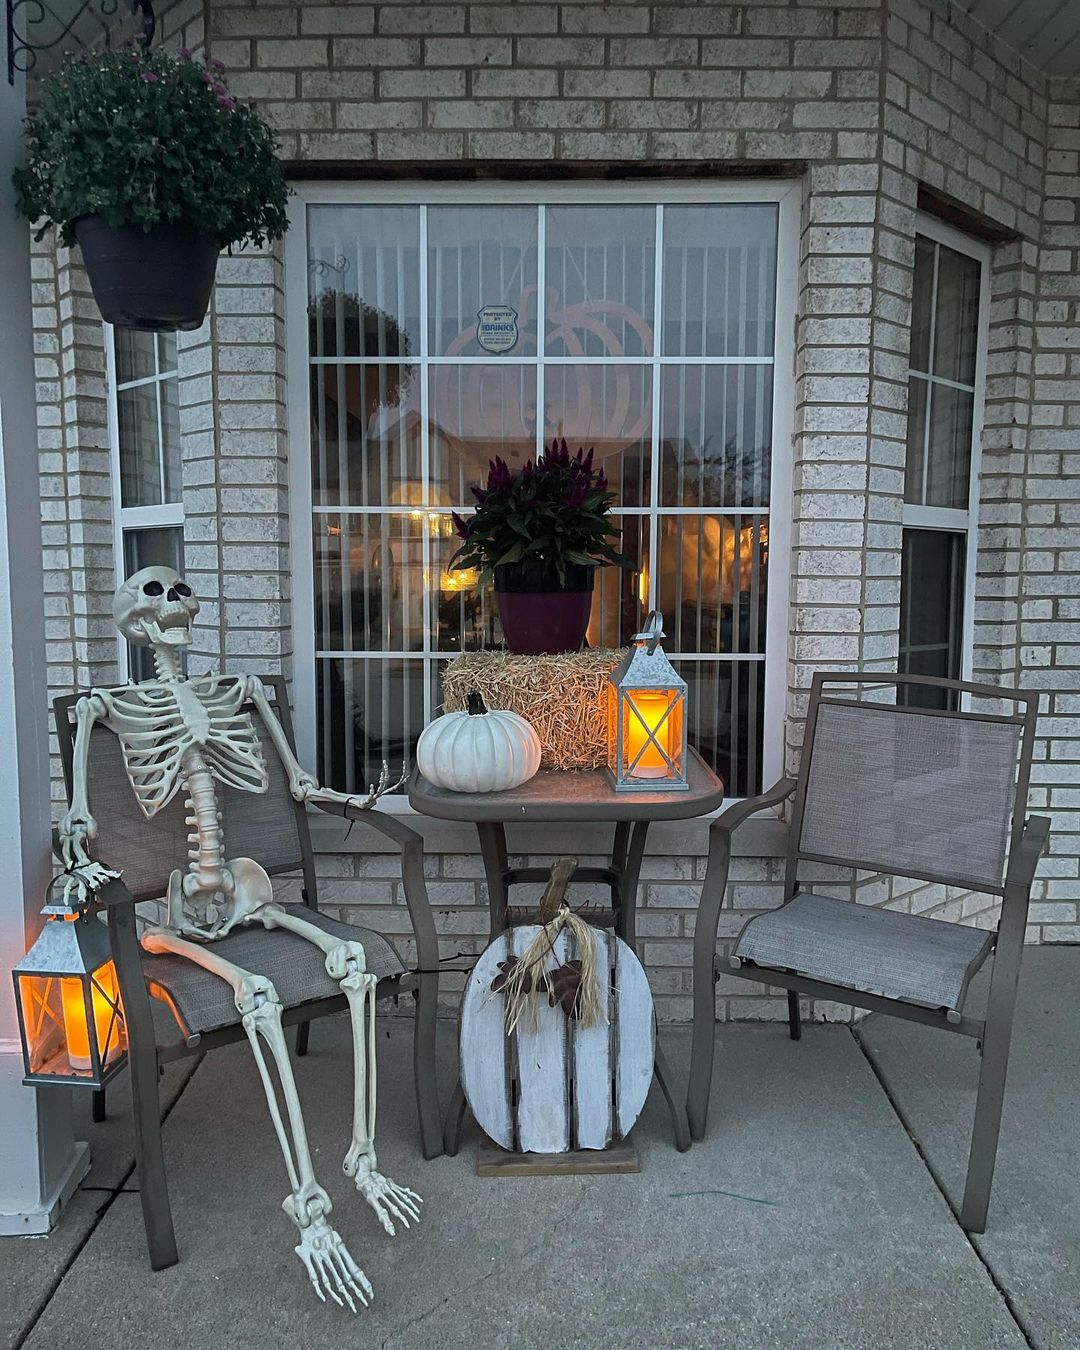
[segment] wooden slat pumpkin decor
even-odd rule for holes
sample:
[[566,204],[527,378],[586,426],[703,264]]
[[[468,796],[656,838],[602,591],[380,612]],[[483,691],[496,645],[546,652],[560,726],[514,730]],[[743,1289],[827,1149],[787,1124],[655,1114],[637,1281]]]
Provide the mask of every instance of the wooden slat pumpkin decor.
[[463,999],[461,1029],[461,1074],[463,1091],[476,1120],[488,1136],[505,1149],[544,1155],[605,1148],[628,1134],[642,1110],[652,1078],[654,1059],[654,1017],[651,993],[644,970],[633,951],[615,935],[585,924],[562,900],[577,861],[564,858],[554,866],[540,910],[541,924],[517,926],[498,936],[483,953],[471,973]]

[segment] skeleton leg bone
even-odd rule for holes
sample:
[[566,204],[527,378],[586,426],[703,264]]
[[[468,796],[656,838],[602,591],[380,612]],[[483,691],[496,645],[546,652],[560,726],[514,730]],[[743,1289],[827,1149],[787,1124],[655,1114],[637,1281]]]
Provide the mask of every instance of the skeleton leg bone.
[[[372,1295],[371,1285],[328,1220],[332,1206],[327,1194],[315,1179],[306,1133],[281,1022],[281,1005],[271,980],[230,963],[203,946],[190,943],[163,929],[149,930],[141,942],[148,952],[166,952],[187,958],[230,984],[263,1082],[269,1108],[289,1176],[291,1191],[282,1206],[300,1230],[300,1241],[295,1250],[303,1262],[317,1296],[324,1302],[328,1294],[334,1302],[356,1311],[355,1299],[366,1307]],[[288,1117],[287,1130],[261,1042],[263,1041],[273,1057]]]
[[376,1116],[375,977],[367,973],[365,955],[361,943],[341,939],[273,904],[260,909],[255,917],[268,928],[283,928],[318,946],[326,955],[326,969],[348,999],[352,1029],[354,1060],[354,1111],[351,1143],[342,1168],[354,1180],[359,1193],[374,1210],[388,1234],[395,1235],[395,1219],[407,1229],[419,1219],[420,1196],[378,1172],[374,1141]]

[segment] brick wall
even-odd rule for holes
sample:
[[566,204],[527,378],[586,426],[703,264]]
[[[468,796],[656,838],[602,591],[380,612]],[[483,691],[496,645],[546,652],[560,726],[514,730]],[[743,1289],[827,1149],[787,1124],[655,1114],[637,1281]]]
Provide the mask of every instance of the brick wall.
[[[1078,86],[1048,80],[944,3],[909,0],[783,4],[262,4],[207,0],[207,39],[238,93],[254,97],[280,132],[283,157],[306,172],[368,173],[374,163],[411,177],[462,162],[496,173],[511,161],[564,162],[605,172],[613,160],[669,166],[667,172],[777,170],[803,181],[795,371],[794,501],[787,748],[795,765],[809,680],[816,668],[892,669],[898,646],[899,560],[914,229],[920,183],[1017,237],[994,248],[976,624],[975,674],[1045,690],[1047,717],[1032,802],[1054,813],[1053,852],[1041,872],[1031,938],[1076,940],[1080,789],[1073,786],[1080,721],[1078,556],[1068,537],[1080,503],[1077,262]],[[207,604],[197,650],[207,665],[290,670],[283,280],[279,256],[243,256],[222,265],[211,319],[182,353],[188,565]],[[662,1018],[689,1015],[689,956],[706,836],[702,827],[657,832],[638,926]],[[317,832],[329,906],[395,933],[407,928],[391,862],[324,822]],[[447,952],[478,950],[487,929],[480,864],[465,833],[428,826],[431,890]],[[779,829],[763,822],[744,833],[720,938],[729,941],[749,913],[780,901]],[[995,912],[985,896],[858,877],[861,899],[988,925]],[[781,1002],[726,979],[718,987],[718,1016],[763,1018],[781,1013]],[[539,862],[544,838],[532,834],[518,844]],[[603,841],[583,830],[580,852],[599,855]],[[823,872],[820,885],[849,885]]]

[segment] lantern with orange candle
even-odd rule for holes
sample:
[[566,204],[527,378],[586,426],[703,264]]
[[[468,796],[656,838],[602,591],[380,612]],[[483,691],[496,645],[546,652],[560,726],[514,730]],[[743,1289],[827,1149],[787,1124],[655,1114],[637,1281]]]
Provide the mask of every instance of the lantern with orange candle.
[[92,895],[87,903],[48,902],[41,912],[48,918],[33,946],[13,972],[27,1085],[54,1083],[100,1089],[123,1068],[127,1057],[126,1029],[107,929],[95,913]]
[[686,766],[686,682],[677,674],[659,643],[663,636],[661,615],[653,610],[620,665],[611,673],[608,702],[608,774],[616,791],[658,791],[687,789]]

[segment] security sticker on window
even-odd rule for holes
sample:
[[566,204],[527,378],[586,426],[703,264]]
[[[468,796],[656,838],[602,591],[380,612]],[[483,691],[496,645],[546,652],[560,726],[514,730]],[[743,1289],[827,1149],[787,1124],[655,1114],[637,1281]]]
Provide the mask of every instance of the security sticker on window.
[[477,342],[484,351],[494,354],[500,354],[510,351],[516,344],[518,340],[517,311],[508,305],[486,305],[477,312]]

